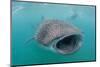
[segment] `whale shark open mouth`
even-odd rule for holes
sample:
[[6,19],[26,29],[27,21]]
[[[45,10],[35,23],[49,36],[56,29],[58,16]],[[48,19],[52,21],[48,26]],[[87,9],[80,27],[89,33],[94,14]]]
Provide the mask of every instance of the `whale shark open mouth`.
[[81,41],[81,36],[79,35],[72,35],[65,37],[58,41],[56,45],[57,50],[62,53],[64,54],[69,53],[71,53],[75,51],[79,48],[81,44],[80,45]]

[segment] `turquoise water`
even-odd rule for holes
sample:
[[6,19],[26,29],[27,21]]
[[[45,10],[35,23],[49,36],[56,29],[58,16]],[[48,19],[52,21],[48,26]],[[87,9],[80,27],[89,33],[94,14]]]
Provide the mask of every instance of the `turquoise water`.
[[[95,60],[95,41],[95,10],[95,6],[83,6],[75,5],[55,4],[41,3],[23,2],[12,2],[12,65],[19,65],[36,64],[43,64],[54,63],[67,62],[84,61],[91,61]],[[39,43],[35,40],[33,39],[35,34],[36,34],[37,30],[44,19],[56,19],[63,20],[72,24],[79,28],[83,35],[83,39],[82,46],[77,52],[71,54],[65,55],[61,55],[55,52],[44,47]],[[27,43],[26,42],[31,39],[31,41]]]

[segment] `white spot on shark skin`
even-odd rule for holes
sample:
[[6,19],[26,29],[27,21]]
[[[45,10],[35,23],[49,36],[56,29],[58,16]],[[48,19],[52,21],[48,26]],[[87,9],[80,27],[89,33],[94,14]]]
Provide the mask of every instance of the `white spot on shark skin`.
[[21,10],[25,7],[21,6],[19,7],[17,7],[12,13],[12,14],[16,14],[19,10]]

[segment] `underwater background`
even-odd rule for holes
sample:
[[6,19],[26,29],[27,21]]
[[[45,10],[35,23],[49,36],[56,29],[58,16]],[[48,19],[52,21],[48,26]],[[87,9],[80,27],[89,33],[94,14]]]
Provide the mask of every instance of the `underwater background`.
[[[12,43],[11,50],[12,54],[11,63],[13,65],[20,65],[37,64],[44,64],[55,63],[72,62],[89,61],[95,61],[96,59],[96,48],[95,37],[96,33],[95,26],[96,22],[95,12],[95,6],[78,5],[62,4],[45,3],[29,2],[18,2],[14,1],[13,3],[12,1],[12,32],[11,30],[12,36]],[[50,50],[44,47],[39,43],[35,40],[34,41],[34,36],[35,36],[40,24],[42,24],[42,21],[45,19],[56,19],[63,20],[74,25],[79,28],[83,35],[82,45],[80,49],[76,52],[71,54],[63,55],[61,55]],[[28,41],[30,42],[27,42]]]

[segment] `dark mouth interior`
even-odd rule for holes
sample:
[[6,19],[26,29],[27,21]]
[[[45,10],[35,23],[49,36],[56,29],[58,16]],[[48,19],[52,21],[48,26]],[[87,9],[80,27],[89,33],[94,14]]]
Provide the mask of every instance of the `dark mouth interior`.
[[66,52],[70,52],[74,50],[76,48],[78,47],[76,46],[79,46],[80,39],[81,41],[80,35],[71,35],[67,37],[66,37],[61,40],[56,44],[56,48],[57,48],[62,51]]

